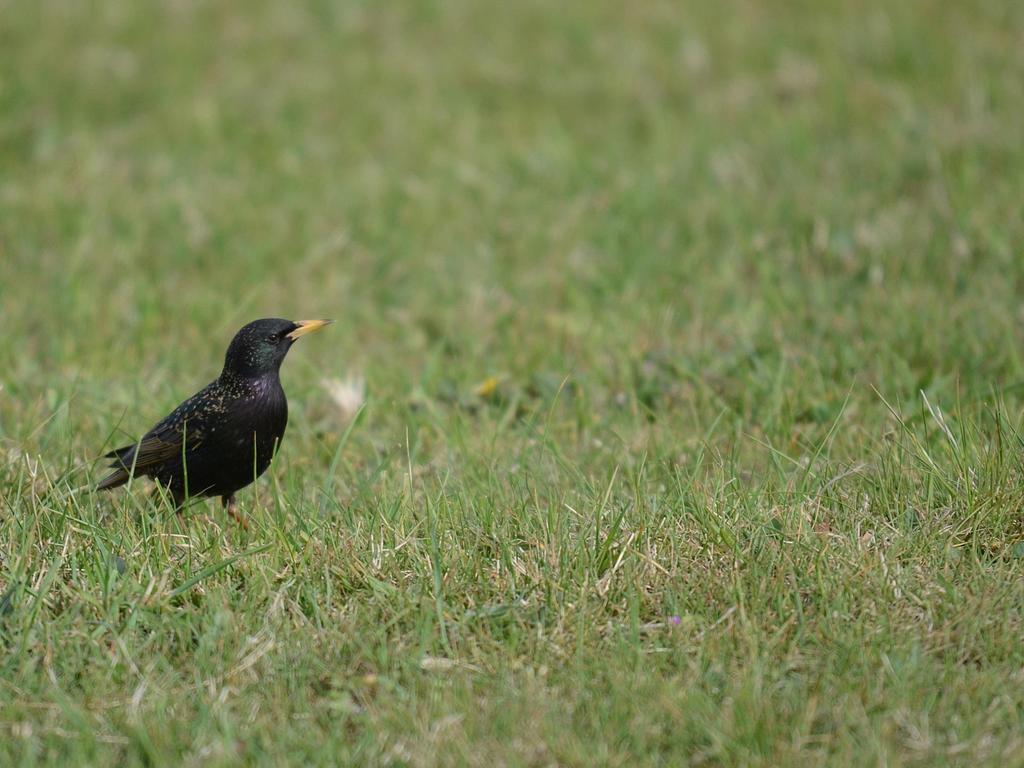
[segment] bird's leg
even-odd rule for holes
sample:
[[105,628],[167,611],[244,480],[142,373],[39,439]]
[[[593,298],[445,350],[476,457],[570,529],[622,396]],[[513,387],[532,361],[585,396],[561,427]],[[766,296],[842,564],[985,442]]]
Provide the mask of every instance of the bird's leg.
[[229,514],[243,529],[248,530],[248,525],[247,521],[238,510],[238,504],[233,494],[231,495],[222,497],[222,504]]

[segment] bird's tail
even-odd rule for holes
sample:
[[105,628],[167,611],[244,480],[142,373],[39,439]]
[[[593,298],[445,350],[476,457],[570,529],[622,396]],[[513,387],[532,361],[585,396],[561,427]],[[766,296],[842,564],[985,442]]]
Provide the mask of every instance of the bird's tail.
[[130,465],[130,461],[136,445],[130,445],[108,452],[104,457],[112,460],[110,468],[114,470],[96,485],[96,490],[105,490],[118,487],[126,483],[130,477]]
[[129,472],[122,468],[118,468],[99,482],[96,487],[96,490],[105,490],[118,487],[126,483],[130,476]]

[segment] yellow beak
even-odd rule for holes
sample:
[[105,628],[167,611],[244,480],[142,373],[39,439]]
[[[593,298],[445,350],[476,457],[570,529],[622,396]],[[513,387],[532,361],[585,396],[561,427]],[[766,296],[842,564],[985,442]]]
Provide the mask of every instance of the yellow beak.
[[333,322],[333,320],[325,319],[319,319],[315,320],[298,320],[293,322],[299,327],[287,334],[287,337],[293,340],[318,330]]

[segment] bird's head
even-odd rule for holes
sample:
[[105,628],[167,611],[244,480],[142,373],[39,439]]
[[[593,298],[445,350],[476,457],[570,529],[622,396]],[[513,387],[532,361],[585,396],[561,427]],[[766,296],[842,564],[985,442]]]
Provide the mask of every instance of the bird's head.
[[276,318],[267,318],[251,322],[238,331],[229,346],[225,357],[224,372],[248,378],[257,377],[278,371],[288,351],[295,340],[302,336],[320,329],[333,321],[329,320],[303,320],[293,321]]

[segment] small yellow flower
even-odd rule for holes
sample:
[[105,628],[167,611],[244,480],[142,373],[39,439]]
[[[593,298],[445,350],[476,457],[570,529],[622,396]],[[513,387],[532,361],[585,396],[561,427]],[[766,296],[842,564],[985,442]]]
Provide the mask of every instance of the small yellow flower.
[[475,395],[484,398],[492,396],[496,391],[500,382],[498,378],[490,375],[476,386],[473,391]]

